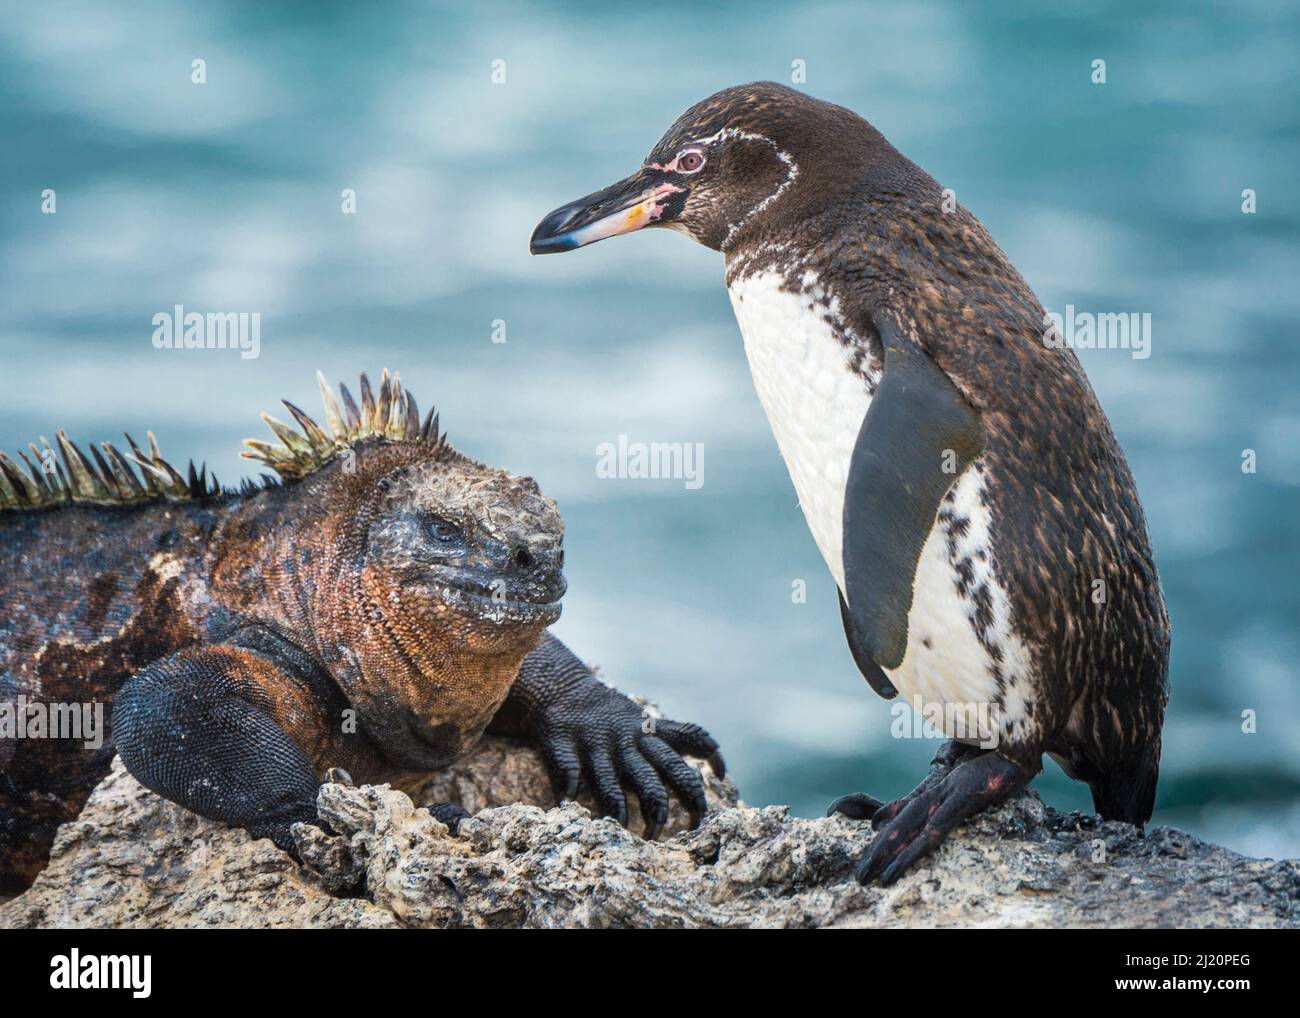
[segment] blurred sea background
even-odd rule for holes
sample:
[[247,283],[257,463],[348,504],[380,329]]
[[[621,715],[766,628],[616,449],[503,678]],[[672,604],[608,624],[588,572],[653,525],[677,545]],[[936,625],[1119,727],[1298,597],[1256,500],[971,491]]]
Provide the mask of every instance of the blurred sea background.
[[[530,258],[527,237],[544,212],[628,174],[682,109],[719,88],[760,78],[790,82],[794,61],[804,61],[807,92],[858,110],[978,215],[1051,310],[1151,312],[1151,357],[1085,351],[1084,363],[1128,455],[1144,499],[1174,626],[1172,687],[1156,822],[1177,825],[1251,855],[1300,855],[1300,609],[1298,570],[1300,167],[1299,15],[1289,2],[1017,5],[946,3],[662,3],[652,5],[5,3],[0,21],[0,446],[11,451],[61,426],[86,443],[152,428],[172,460],[203,459],[227,483],[254,472],[238,450],[282,397],[316,408],[315,368],[336,380],[393,367],[466,453],[535,477],[566,515],[569,594],[557,632],[614,683],[656,699],[670,716],[702,722],[720,739],[745,800],[814,815],[845,791],[899,795],[921,777],[937,742],[891,738],[890,711],[857,674],[841,631],[833,582],[819,558],[753,389],[716,254],[667,231],[650,231],[558,258]],[[261,355],[153,349],[151,316],[180,303],[188,310],[261,312]],[[630,441],[704,443],[704,482],[597,478],[596,446],[622,435]],[[1087,792],[1048,762],[1037,789],[1060,808],[1091,808]],[[357,214],[341,213],[342,189],[356,190]],[[1241,213],[1243,189],[1256,190],[1258,213]],[[57,191],[57,214],[40,212],[45,188]],[[1244,449],[1256,450],[1257,473],[1242,473]],[[193,60],[206,61],[206,84],[191,82]],[[1091,82],[1095,58],[1106,60],[1106,84]],[[807,603],[792,602],[794,580],[807,581]],[[1243,711],[1254,711],[1257,733],[1243,735]]]

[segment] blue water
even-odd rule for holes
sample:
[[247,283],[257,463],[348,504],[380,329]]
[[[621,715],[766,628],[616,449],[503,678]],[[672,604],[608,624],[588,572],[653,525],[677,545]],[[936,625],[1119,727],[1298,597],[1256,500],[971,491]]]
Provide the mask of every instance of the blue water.
[[[789,81],[793,60],[805,61],[808,92],[856,108],[979,215],[1049,308],[1151,313],[1151,357],[1106,350],[1084,355],[1093,383],[1127,451],[1144,498],[1174,625],[1173,688],[1156,822],[1176,824],[1254,855],[1300,855],[1300,656],[1296,503],[1300,464],[1298,373],[1300,90],[1294,65],[1300,26],[1293,5],[1267,1],[1197,11],[1187,3],[1074,3],[1066,9],[954,3],[728,5],[659,3],[645,8],[467,5],[58,4],[6,5],[0,25],[0,365],[0,445],[11,450],[62,425],[83,441],[153,428],[171,457],[205,459],[227,483],[250,471],[237,450],[281,396],[314,407],[316,367],[335,379],[392,366],[470,454],[535,476],[567,516],[570,596],[557,632],[615,682],[658,699],[671,715],[702,721],[722,740],[745,799],[814,814],[846,790],[899,794],[921,774],[935,744],[889,737],[889,709],[860,679],[842,639],[834,595],[755,397],[716,255],[665,231],[618,239],[564,257],[529,258],[526,239],[543,212],[628,173],[682,108],[721,87],[761,77]],[[151,316],[179,302],[191,310],[261,312],[261,356],[153,349]],[[704,443],[704,484],[596,477],[595,447],[622,434],[636,440]],[[1087,793],[1049,765],[1037,787],[1054,804],[1086,808]],[[357,215],[340,213],[342,189],[357,192]],[[1241,213],[1244,188],[1256,190],[1258,213]],[[1107,83],[1090,82],[1093,59],[1106,60]],[[40,213],[45,188],[56,191],[57,214]],[[793,580],[807,581],[807,603],[791,603]],[[206,61],[206,84],[191,83],[192,60]],[[1256,450],[1257,473],[1242,473],[1242,450]]]

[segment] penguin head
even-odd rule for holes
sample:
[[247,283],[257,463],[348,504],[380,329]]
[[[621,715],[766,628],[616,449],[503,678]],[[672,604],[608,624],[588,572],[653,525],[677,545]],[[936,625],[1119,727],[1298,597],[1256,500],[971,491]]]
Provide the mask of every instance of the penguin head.
[[529,246],[534,255],[571,250],[605,238],[653,226],[673,228],[716,250],[724,250],[743,233],[758,231],[774,235],[824,213],[840,199],[848,197],[872,171],[907,162],[858,114],[776,83],[762,82],[725,89],[691,107],[668,129],[635,173],[619,182],[552,211],[536,227]]

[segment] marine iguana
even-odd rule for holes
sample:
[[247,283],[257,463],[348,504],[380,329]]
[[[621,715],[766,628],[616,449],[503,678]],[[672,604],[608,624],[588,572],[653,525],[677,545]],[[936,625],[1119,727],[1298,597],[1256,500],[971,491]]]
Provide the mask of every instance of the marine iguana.
[[[164,461],[151,432],[146,452],[127,436],[129,455],[104,442],[87,456],[60,430],[55,451],[45,439],[21,465],[0,452],[0,701],[71,705],[94,701],[112,709],[110,736],[98,750],[67,739],[0,739],[0,894],[23,891],[44,867],[57,826],[75,817],[117,753],[141,784],[205,817],[244,828],[292,853],[294,822],[316,823],[316,793],[326,769],[341,768],[362,781],[382,781],[446,766],[488,731],[525,738],[542,751],[561,796],[571,798],[587,782],[605,814],[627,823],[625,784],[639,799],[650,839],[666,820],[669,788],[698,816],[706,810],[702,778],[679,754],[705,757],[720,776],[724,767],[716,742],[699,726],[662,719],[645,726],[643,707],[603,683],[546,628],[558,619],[564,587],[561,516],[532,479],[482,465],[453,449],[432,410],[423,421],[398,376],[385,373],[376,393],[362,373],[359,405],[342,385],[339,400],[318,373],[328,431],[287,401],[301,431],[263,414],[280,445],[248,440],[245,454],[279,473],[229,490],[191,463],[186,477]],[[452,803],[430,809],[452,825],[466,813]]]

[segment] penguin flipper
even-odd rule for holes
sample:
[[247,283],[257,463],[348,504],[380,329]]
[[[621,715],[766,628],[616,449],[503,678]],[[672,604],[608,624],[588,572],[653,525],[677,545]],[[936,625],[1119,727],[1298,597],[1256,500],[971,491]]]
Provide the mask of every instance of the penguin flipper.
[[842,620],[851,652],[858,667],[872,689],[884,699],[893,699],[897,694],[897,690],[889,680],[881,668],[869,654],[865,636],[858,628],[857,622],[850,610],[843,594],[839,593],[839,602]]
[[[942,501],[951,486],[984,448],[985,434],[980,415],[919,344],[908,341],[881,322],[879,329],[885,352],[884,374],[861,426],[851,461],[844,502],[842,552],[845,586],[842,608],[846,633],[856,661],[873,687],[883,694],[877,680],[892,688],[880,670],[898,668],[906,653],[914,581],[921,551],[934,525]],[[877,682],[864,663],[864,657],[876,666]]]

